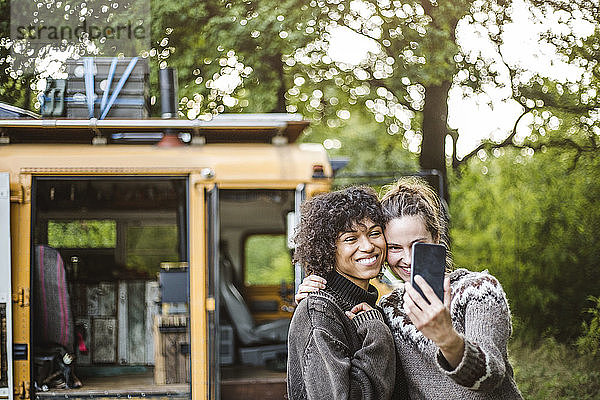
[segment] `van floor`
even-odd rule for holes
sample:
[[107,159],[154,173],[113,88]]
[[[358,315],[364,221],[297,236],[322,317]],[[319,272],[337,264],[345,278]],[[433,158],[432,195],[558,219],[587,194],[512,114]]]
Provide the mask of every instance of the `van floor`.
[[93,376],[82,378],[83,386],[77,389],[52,389],[46,392],[38,391],[35,397],[37,399],[65,398],[74,399],[105,399],[124,398],[131,399],[142,398],[146,399],[150,398],[171,399],[189,399],[190,388],[189,384],[179,384],[157,385],[153,383],[153,372],[149,371],[144,373],[128,374],[113,376]]
[[[152,370],[148,372],[113,376],[91,376],[82,378],[84,387],[76,389],[53,389],[46,392],[36,392],[34,399],[55,399],[59,398],[80,399],[94,399],[99,400],[120,398],[135,399],[190,399],[190,388],[189,384],[154,385]],[[287,390],[286,385],[286,373],[269,370],[264,368],[247,366],[229,366],[221,368],[221,400],[248,399],[280,400],[284,398]]]
[[272,400],[279,400],[284,399],[287,393],[286,378],[286,372],[279,372],[260,367],[252,366],[223,366],[221,369],[221,400],[251,399]]

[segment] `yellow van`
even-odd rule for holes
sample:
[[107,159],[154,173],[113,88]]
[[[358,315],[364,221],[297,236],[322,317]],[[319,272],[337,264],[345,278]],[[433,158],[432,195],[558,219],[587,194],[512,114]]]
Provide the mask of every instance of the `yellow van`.
[[[169,120],[128,120],[0,119],[0,269],[0,315],[2,319],[0,398],[28,399],[71,398],[282,399],[285,393],[285,366],[287,327],[294,307],[292,294],[302,274],[290,261],[290,239],[299,215],[299,204],[307,196],[330,189],[333,172],[325,150],[320,145],[294,143],[309,122],[294,114],[218,116],[209,121]],[[184,139],[175,146],[155,145],[166,130]]]

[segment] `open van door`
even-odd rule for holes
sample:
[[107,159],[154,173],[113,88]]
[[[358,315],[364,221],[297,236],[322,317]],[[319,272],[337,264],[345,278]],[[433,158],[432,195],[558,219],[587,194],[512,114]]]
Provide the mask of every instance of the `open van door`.
[[207,299],[212,299],[213,305],[212,309],[208,309],[208,355],[209,394],[211,399],[220,400],[220,362],[219,351],[220,347],[219,328],[219,280],[220,276],[219,259],[219,240],[220,236],[219,203],[219,191],[216,185],[205,191],[206,209],[207,283]]
[[0,315],[1,323],[3,328],[0,332],[0,399],[13,399],[12,334],[12,312],[11,279],[11,253],[10,230],[10,198],[9,173],[0,173],[0,275],[3,279],[0,279]]
[[[300,207],[302,203],[306,197],[306,193],[305,184],[300,184],[302,185],[298,185],[295,191],[295,207],[294,212],[293,225],[292,229],[288,228],[288,232],[290,247],[294,246],[293,245],[293,240],[292,239],[295,234],[296,227],[298,227],[300,223],[301,211]],[[294,279],[295,283],[294,288],[294,293],[297,293],[299,286],[304,278],[304,271],[300,263],[294,263]]]

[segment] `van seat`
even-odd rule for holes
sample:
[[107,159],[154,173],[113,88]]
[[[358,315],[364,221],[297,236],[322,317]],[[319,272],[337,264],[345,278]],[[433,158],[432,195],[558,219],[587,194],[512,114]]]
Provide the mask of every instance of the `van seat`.
[[287,342],[287,337],[290,321],[289,319],[281,319],[259,325],[256,324],[248,307],[242,295],[232,281],[233,265],[229,257],[225,252],[221,252],[220,263],[220,270],[221,274],[219,287],[220,291],[220,295],[235,331],[238,338],[244,346],[253,346],[265,344],[283,343]]

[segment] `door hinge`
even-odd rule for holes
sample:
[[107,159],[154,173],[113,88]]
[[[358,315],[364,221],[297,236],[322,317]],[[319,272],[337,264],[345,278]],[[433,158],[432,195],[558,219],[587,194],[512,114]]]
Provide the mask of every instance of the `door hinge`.
[[28,345],[25,343],[13,343],[13,360],[27,360],[28,358]]
[[28,288],[19,288],[17,292],[13,294],[13,302],[21,307],[29,307],[30,305],[30,289]]
[[18,183],[11,182],[10,187],[10,203],[16,203],[21,204],[30,203],[31,199],[31,188],[25,188],[22,184]]
[[14,389],[14,396],[20,399],[29,399],[30,397],[30,384],[27,382],[23,382],[23,381],[16,385]]

